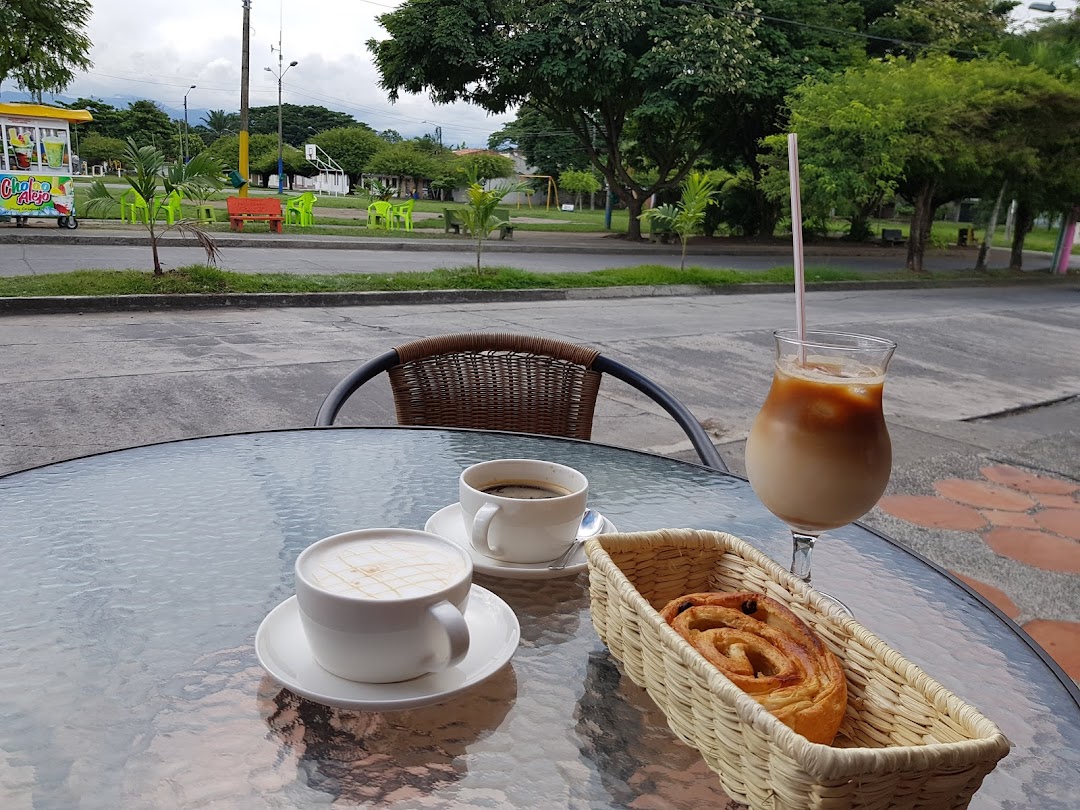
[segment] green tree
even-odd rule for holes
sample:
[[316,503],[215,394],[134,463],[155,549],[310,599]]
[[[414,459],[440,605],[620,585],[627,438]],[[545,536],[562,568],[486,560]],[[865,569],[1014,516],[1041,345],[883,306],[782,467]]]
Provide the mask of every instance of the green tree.
[[[905,114],[903,98],[852,98],[847,82],[811,79],[797,89],[788,100],[790,112],[788,128],[798,133],[800,140],[800,176],[803,212],[821,219],[833,208],[846,212],[850,220],[849,238],[861,241],[870,235],[869,221],[884,199],[894,194],[904,173]],[[787,160],[787,139],[783,134],[767,137],[761,162],[768,167],[761,181],[762,191],[780,208],[790,199]]]
[[[129,171],[123,176],[133,192],[146,202],[149,214],[144,225],[148,232],[153,259],[154,275],[162,275],[163,271],[159,258],[159,242],[162,235],[174,229],[182,234],[194,236],[205,250],[208,263],[216,262],[219,251],[211,236],[194,221],[182,219],[158,231],[157,214],[170,195],[177,192],[184,196],[204,197],[206,188],[220,188],[222,170],[220,164],[207,153],[198,155],[186,164],[176,162],[165,171],[166,156],[159,148],[146,145],[140,146],[130,138],[122,160]],[[93,183],[87,196],[87,209],[90,216],[107,214],[119,202],[99,179]]]
[[[908,268],[920,273],[935,211],[941,204],[971,194],[996,195],[1004,179],[1013,187],[1050,190],[1070,181],[1080,132],[1074,122],[1080,119],[1080,92],[1033,66],[1022,66],[1003,58],[961,62],[946,56],[928,56],[912,61],[903,58],[873,63],[821,82],[809,84],[792,99],[794,129],[813,135],[805,140],[808,166],[821,170],[836,187],[854,188],[850,170],[870,172],[862,189],[869,194],[874,186],[893,187],[913,204],[907,262]],[[824,182],[812,172],[810,183]]]
[[681,256],[680,269],[685,271],[685,258],[689,236],[703,231],[707,207],[715,204],[714,196],[717,190],[719,177],[706,173],[695,171],[690,173],[682,184],[680,201],[676,204],[666,204],[647,210],[641,215],[643,220],[656,222],[668,230],[673,231],[679,236],[681,244]]
[[70,103],[57,102],[57,105],[70,109],[85,109],[91,113],[94,121],[80,124],[80,131],[84,136],[95,135],[111,138],[118,138],[122,140],[124,135],[123,124],[124,111],[99,99],[81,97]]
[[[295,176],[315,176],[318,172],[317,167],[307,161],[302,151],[296,147],[284,143],[281,154],[282,167],[289,189],[293,189]],[[262,184],[264,188],[268,187],[270,175],[277,175],[278,165],[278,153],[276,139],[271,148],[252,153],[249,164],[251,171],[259,173],[262,177]]]
[[[238,168],[239,154],[239,135],[229,135],[218,139],[211,144],[206,151],[223,166],[230,169]],[[274,163],[274,171],[276,171],[277,141],[276,135],[250,135],[249,142],[249,166],[254,166],[254,160],[272,152]]]
[[87,165],[122,161],[127,145],[120,139],[107,137],[96,134],[91,134],[82,138],[79,147],[80,157]]
[[488,140],[489,148],[499,150],[510,147],[521,150],[529,166],[534,167],[537,174],[558,177],[566,170],[581,170],[591,168],[591,163],[583,145],[570,131],[563,130],[531,104],[525,103],[519,109],[516,118],[491,135]]
[[455,170],[461,174],[463,180],[470,181],[474,179],[482,183],[488,180],[514,176],[516,172],[513,160],[508,157],[492,152],[473,152],[459,157],[453,162]]
[[228,113],[223,110],[209,110],[201,119],[202,126],[209,134],[211,143],[219,138],[232,134],[237,134],[239,130],[239,113]]
[[367,164],[378,149],[385,145],[385,141],[368,128],[354,126],[329,129],[314,136],[310,141],[317,145],[332,159],[338,163],[347,174],[350,187],[357,183]]
[[91,0],[8,0],[0,4],[0,70],[0,82],[12,79],[18,87],[34,95],[40,103],[44,92],[62,92],[74,79],[76,71],[88,70],[93,65],[88,56],[92,43],[84,31],[92,15]]
[[[717,101],[745,86],[757,24],[753,15],[710,13],[708,4],[670,4],[649,0],[625,0],[614,5],[606,0],[543,0],[529,4],[491,4],[478,0],[449,4],[433,0],[408,0],[395,11],[378,17],[390,38],[368,41],[384,87],[393,101],[402,93],[428,93],[436,104],[465,100],[496,114],[527,100],[560,130],[571,132],[630,212],[628,237],[640,238],[639,216],[645,200],[657,191],[677,186],[705,149],[714,132]],[[643,185],[637,178],[637,168],[647,163],[656,169],[655,180]],[[742,12],[750,7],[739,1],[734,8]]]
[[393,144],[387,144],[374,154],[368,162],[365,173],[396,177],[407,177],[417,181],[424,179],[431,179],[439,170],[439,163],[433,156],[426,153],[414,144],[407,142]]
[[156,102],[144,99],[131,102],[122,114],[120,127],[123,138],[132,140],[139,145],[150,145],[160,149],[168,159],[175,159],[179,155],[175,142],[176,128],[170,118]]
[[[298,105],[286,103],[281,105],[283,142],[299,147],[312,139],[313,135],[326,130],[354,125],[367,128],[367,124],[359,124],[351,114],[331,110],[319,105]],[[249,131],[253,134],[278,134],[278,105],[249,108]]]
[[[978,51],[988,52],[996,49],[1009,24],[1009,12],[1021,3],[1012,0],[888,0],[883,2],[864,4],[878,9],[869,28],[870,34],[883,39],[871,41],[870,55],[898,55],[917,56],[932,52],[942,53],[952,51],[954,55],[966,58]],[[902,42],[888,42],[884,39],[895,39]]]
[[581,194],[586,193],[595,193],[601,189],[601,183],[591,171],[565,170],[559,177],[559,184],[562,190],[576,195],[576,207],[581,208]]

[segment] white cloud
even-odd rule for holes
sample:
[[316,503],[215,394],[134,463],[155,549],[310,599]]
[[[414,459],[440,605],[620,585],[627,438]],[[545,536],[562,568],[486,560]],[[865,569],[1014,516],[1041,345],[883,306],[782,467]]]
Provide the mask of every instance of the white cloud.
[[[283,101],[298,104],[317,104],[349,113],[378,130],[395,129],[407,136],[433,132],[435,125],[441,126],[444,143],[484,146],[488,135],[514,115],[492,116],[471,104],[433,105],[426,97],[404,96],[395,104],[389,104],[366,46],[367,39],[387,36],[374,17],[400,4],[395,0],[321,0],[314,2],[252,0],[249,95],[252,107],[277,103],[277,79],[263,68],[278,69],[277,47],[280,27],[285,66],[295,59],[299,64],[288,71],[283,80]],[[206,109],[239,110],[242,45],[242,0],[148,0],[136,6],[128,0],[94,0],[94,14],[88,31],[93,43],[93,70],[79,77],[67,90],[65,95],[89,97],[138,96],[156,100],[174,117],[182,116],[184,94],[192,84],[198,85],[187,97],[192,122]]]

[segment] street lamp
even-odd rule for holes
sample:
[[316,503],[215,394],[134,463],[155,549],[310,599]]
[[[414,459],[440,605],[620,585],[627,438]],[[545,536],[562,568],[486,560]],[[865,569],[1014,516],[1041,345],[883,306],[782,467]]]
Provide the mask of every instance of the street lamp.
[[278,51],[279,59],[279,68],[277,72],[273,71],[269,66],[264,69],[276,77],[278,86],[278,161],[277,165],[278,173],[278,195],[283,194],[283,129],[282,106],[282,80],[284,75],[293,67],[297,66],[298,62],[294,60],[282,70],[283,57],[279,47]]
[[432,124],[435,128],[435,133],[436,139],[440,148],[443,146],[442,135],[442,127],[432,122],[424,119],[421,123]]
[[197,85],[191,85],[188,90],[184,95],[183,103],[184,109],[184,132],[181,141],[181,159],[182,163],[186,163],[186,145],[188,133],[188,107],[187,103],[188,95],[192,89],[196,89]]

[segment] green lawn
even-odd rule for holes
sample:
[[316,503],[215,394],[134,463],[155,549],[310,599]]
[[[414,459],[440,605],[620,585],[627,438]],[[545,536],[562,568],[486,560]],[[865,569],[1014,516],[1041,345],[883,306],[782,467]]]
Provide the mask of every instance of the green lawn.
[[[196,265],[169,271],[160,276],[142,270],[86,271],[0,278],[0,297],[110,295],[299,292],[331,292],[477,289],[488,290],[545,289],[684,284],[723,286],[756,283],[793,284],[793,270],[783,266],[764,271],[744,271],[690,267],[684,271],[666,266],[645,264],[633,267],[609,269],[587,273],[533,273],[506,266],[486,267],[480,276],[472,266],[445,267],[428,272],[406,272],[390,274],[350,274],[310,276],[285,274],[243,274]],[[809,266],[806,271],[808,282],[845,281],[868,279],[918,280],[929,285],[967,277],[1005,281],[1023,276],[1002,271],[978,276],[969,271],[934,274],[932,280],[904,272],[869,274],[823,266]]]
[[[515,229],[524,231],[587,232],[604,232],[605,210],[580,209],[573,212],[564,212],[556,207],[547,210],[542,206],[515,206],[511,208],[511,219],[526,218],[549,221],[536,223],[515,222]],[[321,215],[316,216],[317,228],[302,230],[295,226],[286,226],[287,230],[314,234],[352,236],[385,236],[390,232],[379,229],[368,229],[364,221],[353,218]],[[370,202],[366,195],[329,196],[320,194],[317,204],[318,208],[366,211]],[[1025,248],[1032,251],[1054,252],[1059,229],[1036,228],[1026,237]],[[939,221],[933,224],[932,241],[936,247],[956,246],[959,227],[971,228],[970,224]],[[392,231],[396,238],[430,238],[444,232],[442,217],[435,219],[416,220],[413,235],[400,230]],[[445,208],[462,208],[464,204],[423,200],[417,200],[413,211],[441,214]],[[898,228],[906,235],[909,231],[910,221],[905,220],[873,220],[871,224],[875,235],[879,235],[882,228]],[[90,183],[81,179],[76,185],[76,209],[82,219],[90,219],[85,214],[85,202]],[[612,232],[626,233],[629,216],[625,210],[614,210],[612,218]],[[847,231],[848,221],[836,219],[829,222],[829,235],[838,237]],[[1009,248],[1004,236],[1004,223],[995,231],[994,246]],[[210,200],[222,200],[235,194],[235,189],[225,188],[211,195]],[[181,206],[185,216],[195,218],[195,205],[186,202]],[[275,190],[254,188],[250,192],[257,196],[274,196]],[[108,186],[115,196],[128,187],[112,181]],[[221,230],[227,230],[224,211],[219,209],[215,213],[222,225]],[[119,220],[118,204],[104,219]],[[1080,256],[1080,240],[1076,241],[1072,253]],[[245,226],[257,232],[268,230],[263,226]],[[984,230],[976,227],[976,236],[981,240]]]

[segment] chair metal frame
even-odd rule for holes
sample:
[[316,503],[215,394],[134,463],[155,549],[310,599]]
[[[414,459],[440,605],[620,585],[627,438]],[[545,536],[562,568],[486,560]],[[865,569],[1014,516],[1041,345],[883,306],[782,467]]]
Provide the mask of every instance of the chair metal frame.
[[[467,424],[449,420],[446,424],[412,421],[405,391],[411,382],[401,378],[409,369],[425,359],[449,355],[488,355],[512,352],[548,359],[556,356],[565,366],[578,366],[586,377],[580,414],[582,421],[576,429],[542,432],[572,438],[591,439],[593,408],[602,376],[606,374],[634,388],[661,406],[679,425],[690,440],[702,463],[713,469],[728,471],[728,467],[702,426],[685,405],[654,381],[626,365],[587,347],[556,340],[501,333],[473,333],[428,338],[395,347],[363,363],[334,386],[321,405],[315,423],[319,427],[331,427],[345,403],[363,385],[384,373],[390,376],[399,424],[453,427],[481,427],[474,422]],[[451,346],[447,351],[431,350],[440,341],[448,341]],[[529,341],[530,348],[521,349],[521,341]],[[509,429],[495,425],[488,428]]]

